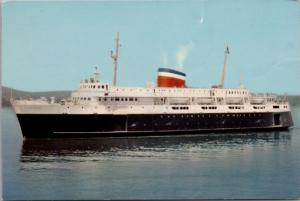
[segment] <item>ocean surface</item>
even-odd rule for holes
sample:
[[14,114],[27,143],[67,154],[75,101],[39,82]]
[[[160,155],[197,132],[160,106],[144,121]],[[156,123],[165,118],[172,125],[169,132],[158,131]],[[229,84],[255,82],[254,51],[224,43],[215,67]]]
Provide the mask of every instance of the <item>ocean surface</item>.
[[8,108],[2,109],[2,161],[3,197],[10,200],[17,199],[169,199],[173,198],[240,199],[296,199],[300,197],[300,107],[293,107],[294,128],[288,131],[274,132],[259,132],[205,136],[201,135],[191,136],[161,137],[86,139],[27,140],[23,140],[19,124],[14,113]]

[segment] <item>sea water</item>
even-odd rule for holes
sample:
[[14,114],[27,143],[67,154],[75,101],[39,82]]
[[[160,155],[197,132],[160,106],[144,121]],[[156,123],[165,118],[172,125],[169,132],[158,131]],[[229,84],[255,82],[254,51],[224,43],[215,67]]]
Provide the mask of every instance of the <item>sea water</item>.
[[249,198],[262,199],[295,199],[300,197],[300,107],[293,107],[292,113],[295,126],[287,131],[234,133],[222,135],[217,135],[212,133],[208,135],[182,136],[119,138],[87,139],[62,139],[24,140],[16,116],[12,110],[8,108],[2,109],[2,157],[3,195],[4,199],[145,199],[198,198],[216,199]]

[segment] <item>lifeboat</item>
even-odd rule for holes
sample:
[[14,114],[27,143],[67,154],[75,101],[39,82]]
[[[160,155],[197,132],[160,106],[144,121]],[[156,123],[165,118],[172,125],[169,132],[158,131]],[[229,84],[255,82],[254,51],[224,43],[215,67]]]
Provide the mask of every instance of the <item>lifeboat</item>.
[[201,98],[197,98],[196,100],[198,104],[212,104],[213,103],[213,99],[211,98],[207,98],[203,97]]
[[182,97],[180,98],[181,97],[178,97],[174,98],[169,98],[169,104],[176,104],[174,105],[179,104],[188,104],[189,102],[189,98]]
[[250,101],[251,104],[263,104],[265,100],[263,99],[265,98],[251,98]]
[[226,103],[229,104],[241,104],[242,102],[242,98],[238,97],[234,97],[230,98],[227,98]]
[[185,83],[186,79],[186,74],[177,70],[172,69],[168,68],[159,68],[158,71],[157,82],[157,86],[160,87],[175,87],[182,88],[186,87]]

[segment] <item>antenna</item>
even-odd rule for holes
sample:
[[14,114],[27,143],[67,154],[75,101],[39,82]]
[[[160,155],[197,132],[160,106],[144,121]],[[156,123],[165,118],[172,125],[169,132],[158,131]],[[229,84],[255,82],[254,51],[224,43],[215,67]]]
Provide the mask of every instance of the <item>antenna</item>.
[[224,88],[224,82],[226,70],[227,64],[227,59],[229,52],[229,48],[227,44],[224,52],[224,61],[222,73],[220,88]]
[[94,79],[97,83],[99,80],[99,75],[98,68],[99,67],[95,66]]
[[111,58],[113,59],[114,69],[113,85],[114,86],[116,86],[117,80],[117,71],[118,57],[119,55],[118,54],[120,45],[119,42],[119,32],[117,32],[115,42],[116,40],[115,54],[112,50],[111,53]]
[[243,88],[244,87],[244,83],[243,74],[241,72],[240,83],[240,88]]

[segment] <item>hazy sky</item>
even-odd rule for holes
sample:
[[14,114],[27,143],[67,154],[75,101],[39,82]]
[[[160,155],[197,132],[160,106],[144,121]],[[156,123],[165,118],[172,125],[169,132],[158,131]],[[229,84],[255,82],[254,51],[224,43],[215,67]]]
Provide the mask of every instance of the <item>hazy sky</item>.
[[6,2],[3,6],[2,31],[3,43],[2,84],[8,86],[23,90],[37,91],[42,90],[74,90],[78,87],[79,81],[92,74],[96,65],[100,67],[101,80],[111,83],[113,75],[112,61],[110,57],[110,51],[114,49],[114,40],[116,32],[120,31],[121,43],[118,77],[118,84],[125,86],[145,86],[146,82],[151,81],[155,82],[158,67],[169,67],[184,71],[187,75],[187,85],[195,87],[206,87],[220,82],[221,73],[224,56],[224,48],[227,43],[230,49],[227,72],[225,82],[225,87],[238,87],[241,80],[251,91],[300,94],[300,8],[299,1],[285,0],[198,0],[196,1],[110,1],[42,2],[35,1],[29,2]]

